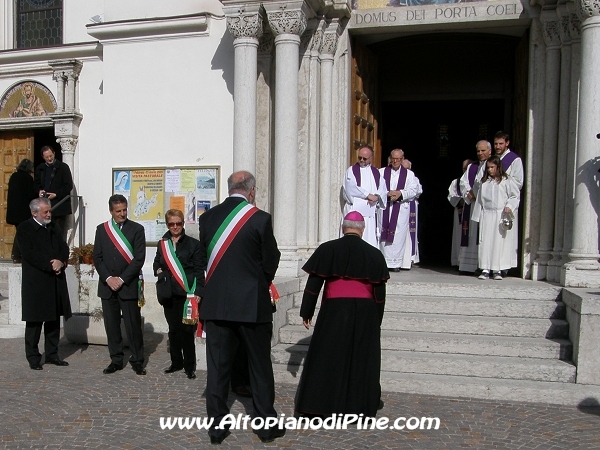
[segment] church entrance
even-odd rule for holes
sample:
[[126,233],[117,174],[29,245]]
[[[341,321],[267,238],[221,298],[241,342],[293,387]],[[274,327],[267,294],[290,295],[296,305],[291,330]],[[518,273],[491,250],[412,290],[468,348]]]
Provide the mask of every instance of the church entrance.
[[[494,133],[503,128],[504,100],[491,100],[412,101],[402,102],[385,102],[382,106],[382,143],[385,155],[395,148],[403,149],[423,187],[423,193],[419,199],[418,232],[420,240],[420,259],[424,265],[449,265],[453,217],[453,209],[447,200],[448,188],[452,180],[462,175],[462,162],[466,159],[475,159],[475,143],[482,139],[491,140]],[[386,165],[388,161],[382,161],[382,166]]]
[[50,145],[54,148],[59,159],[61,154],[60,147],[56,142],[53,128],[39,128],[35,129],[28,129],[13,131],[0,131],[0,167],[2,171],[2,182],[0,186],[0,260],[11,260],[11,254],[16,228],[12,225],[6,224],[6,213],[9,179],[14,172],[21,161],[26,158],[34,161],[34,167],[43,162],[40,151],[42,146],[46,145]]
[[[461,166],[464,159],[476,159],[475,146],[477,141],[483,139],[493,141],[493,135],[500,129],[512,134],[511,147],[524,159],[527,128],[527,95],[528,33],[520,37],[472,33],[414,35],[384,40],[384,36],[355,36],[353,43],[353,55],[369,53],[369,67],[361,66],[360,58],[354,58],[355,72],[369,75],[370,86],[369,100],[377,135],[372,139],[379,157],[375,165],[386,166],[390,151],[397,147],[403,149],[423,187],[423,193],[420,199],[418,228],[421,264],[432,266],[450,266],[450,259],[453,210],[447,199],[450,182],[462,174]],[[353,132],[353,145],[357,144],[357,133]],[[353,84],[353,93],[359,92]]]

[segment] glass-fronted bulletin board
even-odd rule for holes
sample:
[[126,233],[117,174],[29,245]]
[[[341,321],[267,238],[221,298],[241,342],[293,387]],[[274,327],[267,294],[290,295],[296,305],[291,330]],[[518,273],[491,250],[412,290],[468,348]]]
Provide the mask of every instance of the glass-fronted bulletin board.
[[113,194],[123,194],[128,200],[128,218],[143,225],[147,243],[157,243],[167,231],[164,214],[170,209],[180,209],[184,214],[186,234],[198,238],[199,233],[198,224],[198,217],[219,202],[220,166],[201,166],[199,167],[167,167],[129,168],[113,168],[112,172]]

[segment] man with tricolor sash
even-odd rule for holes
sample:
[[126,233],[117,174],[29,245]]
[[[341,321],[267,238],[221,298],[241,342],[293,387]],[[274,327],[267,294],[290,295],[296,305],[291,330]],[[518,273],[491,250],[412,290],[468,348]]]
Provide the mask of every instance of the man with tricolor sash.
[[[224,202],[201,215],[199,220],[200,238],[203,267],[206,271],[204,290],[200,305],[200,318],[204,320],[204,329],[206,334],[207,376],[207,415],[215,421],[208,433],[213,444],[219,444],[230,434],[229,430],[217,428],[222,418],[229,413],[228,398],[232,367],[238,346],[243,344],[248,356],[250,380],[255,416],[263,418],[278,416],[274,408],[275,395],[273,371],[271,360],[272,317],[273,312],[269,288],[278,267],[280,255],[273,232],[271,215],[254,206],[256,191],[254,175],[242,170],[232,174],[228,179],[229,196]],[[263,442],[270,442],[285,434],[285,429],[273,428],[253,430]]]
[[141,270],[145,262],[146,244],[143,226],[127,219],[127,199],[122,195],[118,194],[109,197],[109,210],[112,217],[109,221],[98,225],[95,237],[93,257],[95,266],[99,276],[98,295],[102,300],[102,308],[111,362],[103,372],[108,375],[124,368],[123,340],[120,327],[122,315],[131,353],[130,362],[134,373],[145,376],[143,336],[140,307],[143,296],[143,282],[141,278]]

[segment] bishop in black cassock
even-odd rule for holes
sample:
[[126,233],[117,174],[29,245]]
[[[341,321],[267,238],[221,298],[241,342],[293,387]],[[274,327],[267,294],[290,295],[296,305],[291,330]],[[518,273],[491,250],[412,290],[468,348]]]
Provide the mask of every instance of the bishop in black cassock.
[[379,250],[361,239],[365,221],[361,214],[354,211],[344,217],[343,227],[344,237],[324,243],[319,247],[303,267],[309,276],[304,292],[300,314],[307,330],[311,323],[320,290],[325,285],[319,314],[307,355],[296,396],[295,409],[299,415],[329,416],[333,414],[362,414],[375,417],[380,401],[381,390],[379,382],[381,361],[380,329],[384,309],[386,281],[390,278],[384,257]]

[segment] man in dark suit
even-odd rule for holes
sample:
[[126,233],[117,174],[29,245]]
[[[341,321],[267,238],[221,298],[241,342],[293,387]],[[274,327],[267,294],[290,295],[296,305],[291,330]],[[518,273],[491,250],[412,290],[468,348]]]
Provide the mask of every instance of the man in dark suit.
[[[228,179],[229,198],[200,216],[199,223],[203,265],[207,273],[200,308],[200,316],[205,322],[207,357],[207,415],[214,419],[209,435],[213,444],[220,444],[230,433],[228,424],[217,429],[222,418],[230,412],[227,403],[231,373],[238,346],[243,344],[248,356],[251,389],[256,417],[276,419],[273,369],[270,356],[272,331],[272,307],[269,288],[278,267],[280,255],[273,232],[271,215],[253,206],[255,197],[255,177],[247,171],[233,173]],[[270,442],[285,434],[285,429],[271,427],[254,430],[262,442]],[[230,226],[222,227],[226,223]]]
[[143,334],[140,309],[138,305],[140,275],[145,259],[146,247],[144,230],[141,225],[127,219],[127,199],[121,195],[114,195],[109,198],[109,209],[112,219],[97,226],[93,255],[95,266],[99,276],[98,295],[102,300],[102,306],[111,364],[102,372],[110,374],[122,369],[124,365],[123,343],[120,326],[122,314],[131,352],[130,363],[136,374],[145,376],[146,372],[143,366],[144,360]]
[[59,204],[62,199],[69,196],[73,186],[72,175],[68,165],[56,159],[54,149],[49,146],[45,146],[40,149],[45,162],[36,167],[34,175],[34,188],[39,197],[45,197],[50,200],[53,208],[52,214],[53,220],[59,226],[62,231],[65,240],[68,229],[66,219],[72,213],[71,202],[69,198]]
[[45,342],[45,362],[59,366],[68,366],[67,362],[59,359],[58,350],[60,331],[60,316],[71,317],[71,309],[64,270],[69,256],[69,249],[61,234],[61,230],[51,222],[51,202],[45,198],[36,198],[29,203],[32,217],[19,225],[17,229],[16,239],[22,254],[22,320],[26,322],[25,337],[26,357],[32,370],[42,370],[41,357],[38,347],[42,326],[44,326]]

